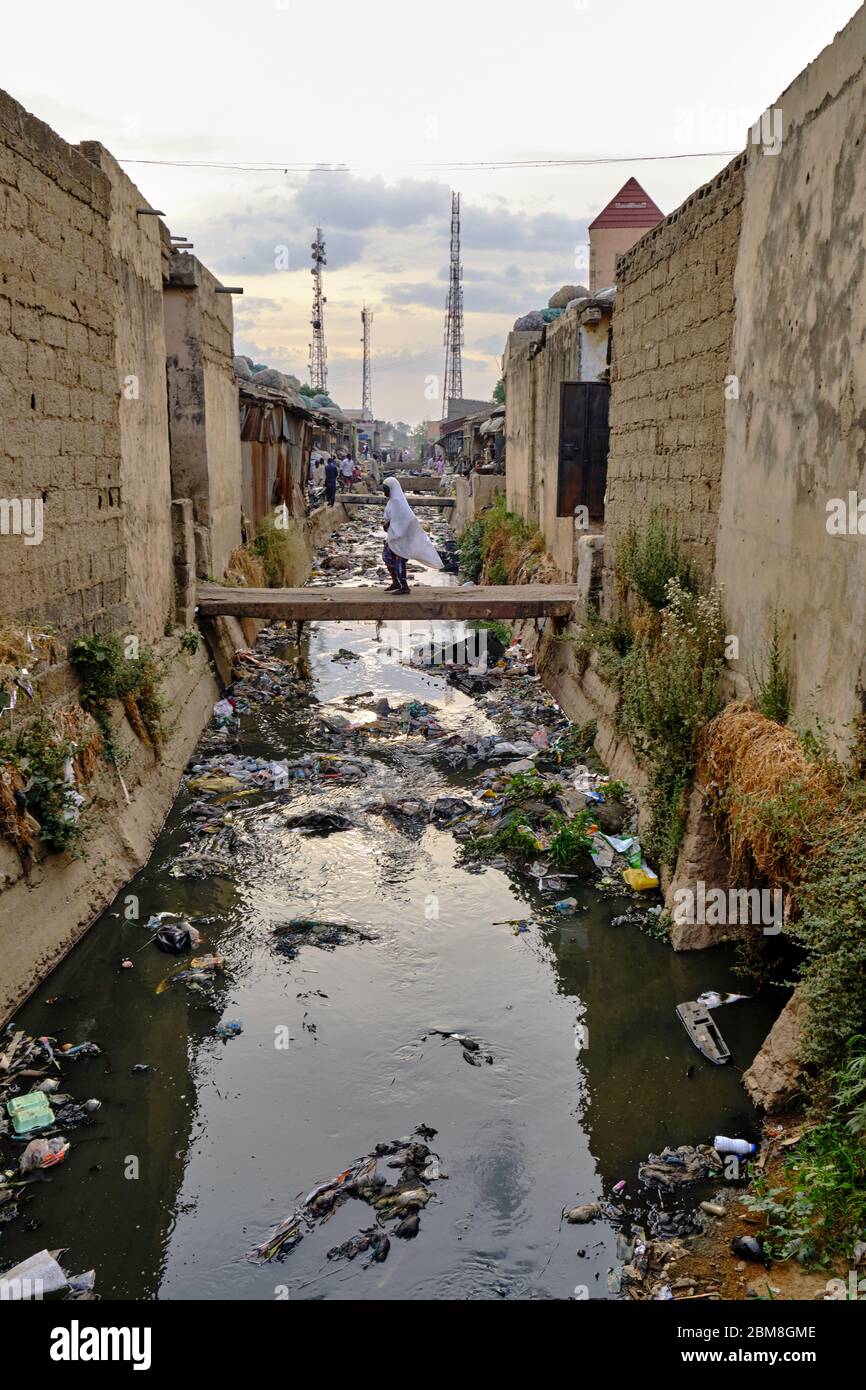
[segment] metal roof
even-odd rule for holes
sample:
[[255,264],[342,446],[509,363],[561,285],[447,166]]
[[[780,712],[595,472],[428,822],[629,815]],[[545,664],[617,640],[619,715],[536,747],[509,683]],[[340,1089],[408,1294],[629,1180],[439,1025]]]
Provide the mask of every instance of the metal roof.
[[589,226],[590,231],[605,228],[642,228],[647,229],[654,226],[665,216],[635,178],[631,177]]

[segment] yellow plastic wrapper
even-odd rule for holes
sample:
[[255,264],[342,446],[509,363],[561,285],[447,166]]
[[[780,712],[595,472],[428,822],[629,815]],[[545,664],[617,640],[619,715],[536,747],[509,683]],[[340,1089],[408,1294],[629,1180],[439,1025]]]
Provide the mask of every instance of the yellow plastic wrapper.
[[642,891],[659,888],[659,879],[651,870],[640,868],[630,868],[623,871],[623,877],[628,886],[637,891]]

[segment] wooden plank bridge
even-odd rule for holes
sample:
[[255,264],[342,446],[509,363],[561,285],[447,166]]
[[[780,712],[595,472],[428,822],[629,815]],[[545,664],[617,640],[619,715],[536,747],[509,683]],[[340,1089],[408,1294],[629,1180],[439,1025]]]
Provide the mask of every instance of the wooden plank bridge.
[[[413,509],[417,507],[434,507],[447,510],[454,509],[456,499],[435,494],[423,494],[405,493],[406,498]],[[337,495],[337,500],[347,506],[374,505],[384,507],[388,500],[386,493],[367,494],[361,493],[344,493]]]
[[543,584],[453,587],[416,586],[406,595],[391,595],[376,587],[326,586],[274,589],[228,587],[201,582],[197,587],[198,614],[203,618],[226,616],[289,621],[363,621],[382,622],[438,620],[513,619],[546,617],[567,618],[573,616],[579,590],[573,585],[547,585]]

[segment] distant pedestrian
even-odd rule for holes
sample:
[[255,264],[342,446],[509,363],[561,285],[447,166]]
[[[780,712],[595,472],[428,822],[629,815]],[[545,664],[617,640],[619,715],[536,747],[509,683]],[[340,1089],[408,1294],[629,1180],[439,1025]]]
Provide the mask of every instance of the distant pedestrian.
[[346,454],[342,460],[340,467],[342,478],[342,489],[351,493],[354,473],[354,463],[350,455]]
[[325,488],[327,505],[332,508],[335,504],[338,478],[339,472],[335,458],[332,455],[328,460],[325,469]]

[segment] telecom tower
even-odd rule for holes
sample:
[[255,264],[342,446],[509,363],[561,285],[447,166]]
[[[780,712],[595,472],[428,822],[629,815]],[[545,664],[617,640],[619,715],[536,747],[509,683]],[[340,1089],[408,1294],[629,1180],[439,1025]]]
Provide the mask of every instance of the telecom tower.
[[443,419],[448,417],[448,401],[463,398],[462,371],[462,348],[464,341],[462,271],[460,247],[460,194],[452,192],[451,240],[449,289],[446,307],[446,320],[444,342],[446,351],[443,402]]
[[363,339],[362,419],[373,420],[372,401],[371,344],[371,332],[373,312],[364,305],[362,311]]
[[313,330],[313,340],[310,346],[309,370],[311,387],[317,392],[327,394],[327,356],[324,334],[324,305],[327,301],[322,292],[322,268],[327,263],[325,253],[325,244],[321,228],[317,228],[315,241],[311,245],[313,264],[314,289],[313,308],[311,322]]

